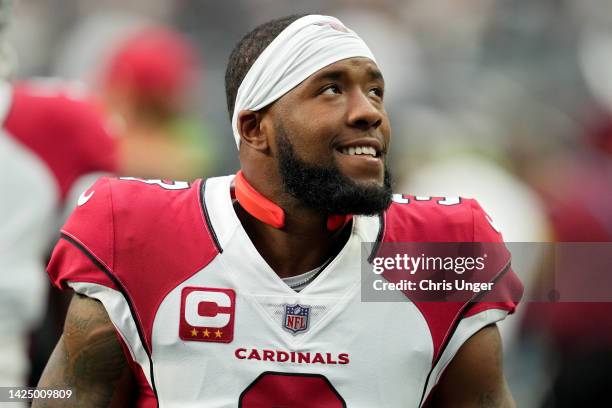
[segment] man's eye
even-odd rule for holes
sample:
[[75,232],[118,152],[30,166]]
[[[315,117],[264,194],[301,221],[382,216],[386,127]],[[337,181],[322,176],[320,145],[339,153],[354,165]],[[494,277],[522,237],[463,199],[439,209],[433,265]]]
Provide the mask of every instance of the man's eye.
[[330,85],[326,87],[321,91],[321,94],[329,94],[327,95],[335,94],[339,94],[340,92],[340,90],[338,86],[334,85]]
[[369,90],[369,92],[370,94],[380,98],[383,98],[384,92],[382,88],[380,88],[376,87]]

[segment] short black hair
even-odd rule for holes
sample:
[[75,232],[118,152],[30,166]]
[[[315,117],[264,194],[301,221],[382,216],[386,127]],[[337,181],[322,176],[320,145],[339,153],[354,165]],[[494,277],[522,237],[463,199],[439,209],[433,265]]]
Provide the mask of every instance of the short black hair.
[[225,85],[227,105],[230,118],[232,118],[238,89],[247,73],[255,61],[268,45],[289,25],[307,14],[296,14],[272,20],[258,26],[242,38],[234,48],[230,55],[225,74]]

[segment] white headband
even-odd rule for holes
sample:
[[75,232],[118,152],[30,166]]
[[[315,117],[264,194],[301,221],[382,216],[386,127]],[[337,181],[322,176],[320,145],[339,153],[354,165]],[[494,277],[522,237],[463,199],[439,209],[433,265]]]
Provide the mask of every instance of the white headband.
[[243,110],[258,111],[281,97],[317,71],[340,60],[356,57],[366,57],[375,62],[374,56],[363,40],[353,31],[345,27],[336,17],[317,15],[308,15],[295,21],[283,30],[265,49],[253,64],[241,84],[237,92],[232,119],[233,132],[237,146],[239,146],[240,136],[238,129],[238,115]]

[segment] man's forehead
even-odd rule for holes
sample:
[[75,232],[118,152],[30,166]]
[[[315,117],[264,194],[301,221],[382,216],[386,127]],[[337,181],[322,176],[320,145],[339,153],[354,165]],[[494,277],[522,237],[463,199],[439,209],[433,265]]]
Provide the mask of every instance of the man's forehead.
[[341,60],[322,68],[311,75],[305,82],[315,81],[321,79],[340,77],[347,74],[354,73],[364,74],[368,76],[368,79],[379,79],[384,81],[382,73],[375,62],[366,57],[355,57]]
[[353,57],[342,60],[336,62],[320,69],[304,80],[304,81],[281,97],[279,100],[285,100],[289,97],[299,95],[303,92],[307,92],[308,86],[314,86],[324,81],[339,81],[350,76],[358,76],[368,81],[380,81],[384,84],[384,79],[380,70],[374,61],[366,57]]

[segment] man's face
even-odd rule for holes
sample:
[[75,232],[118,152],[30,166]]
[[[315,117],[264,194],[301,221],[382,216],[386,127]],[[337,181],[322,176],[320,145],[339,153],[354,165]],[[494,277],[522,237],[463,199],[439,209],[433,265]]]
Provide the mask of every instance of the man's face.
[[352,58],[337,62],[318,71],[274,104],[269,111],[273,122],[275,141],[273,147],[278,158],[279,168],[285,190],[308,207],[331,213],[373,214],[387,208],[391,199],[390,176],[385,165],[386,154],[390,139],[390,128],[383,102],[384,82],[376,64],[367,58]]

